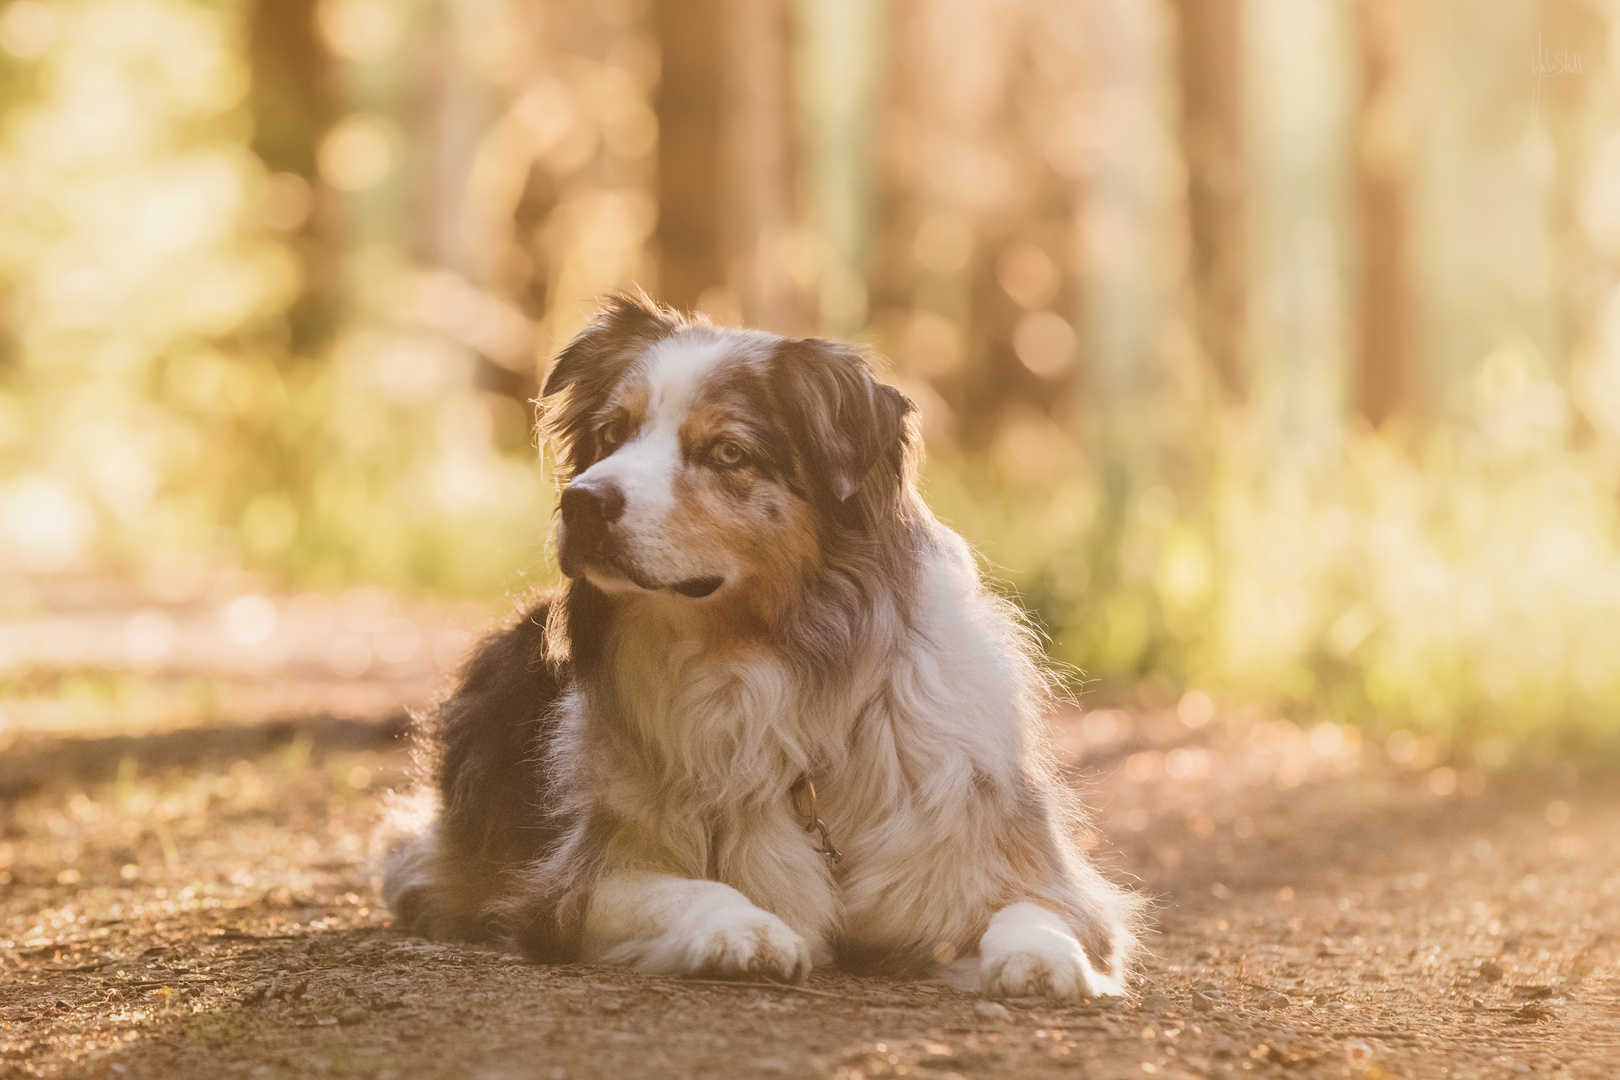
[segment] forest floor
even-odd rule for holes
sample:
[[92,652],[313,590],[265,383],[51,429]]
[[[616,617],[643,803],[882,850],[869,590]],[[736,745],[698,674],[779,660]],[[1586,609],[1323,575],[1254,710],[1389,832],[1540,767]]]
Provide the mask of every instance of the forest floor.
[[[1096,812],[1092,856],[1156,901],[1148,954],[1130,997],[1069,1005],[1030,999],[990,1005],[954,988],[817,971],[803,987],[715,984],[575,966],[539,967],[494,949],[429,943],[396,932],[378,901],[367,841],[385,792],[408,781],[398,695],[423,695],[442,656],[424,647],[415,668],[366,672],[334,644],[352,710],[309,711],[316,689],[274,718],[118,726],[114,734],[37,721],[64,685],[37,654],[0,709],[0,1076],[201,1078],[218,1076],[427,1078],[818,1077],[1363,1077],[1620,1076],[1620,781],[1609,767],[1444,764],[1421,739],[1374,747],[1346,728],[1296,726],[1236,712],[1204,723],[1201,709],[1067,712],[1053,718],[1056,743]],[[407,638],[398,616],[372,605],[373,630]]]

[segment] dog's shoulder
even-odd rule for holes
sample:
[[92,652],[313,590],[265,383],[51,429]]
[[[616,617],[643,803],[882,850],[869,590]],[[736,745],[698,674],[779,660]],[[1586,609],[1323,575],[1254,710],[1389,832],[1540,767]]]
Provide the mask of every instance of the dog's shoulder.
[[521,605],[518,616],[480,640],[465,662],[453,697],[496,694],[516,688],[517,683],[530,690],[537,681],[556,681],[559,673],[549,661],[548,650],[551,615],[560,598],[554,593],[545,592]]

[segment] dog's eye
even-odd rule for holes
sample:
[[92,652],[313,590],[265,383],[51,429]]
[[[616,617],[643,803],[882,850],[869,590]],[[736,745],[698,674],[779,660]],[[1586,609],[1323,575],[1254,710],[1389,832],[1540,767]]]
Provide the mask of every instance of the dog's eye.
[[727,439],[716,443],[711,452],[711,456],[715,463],[723,467],[732,468],[739,467],[747,461],[748,455],[746,449],[739,443],[734,440]]
[[596,436],[599,443],[606,449],[611,449],[621,444],[626,436],[627,426],[623,418],[615,418],[597,429]]

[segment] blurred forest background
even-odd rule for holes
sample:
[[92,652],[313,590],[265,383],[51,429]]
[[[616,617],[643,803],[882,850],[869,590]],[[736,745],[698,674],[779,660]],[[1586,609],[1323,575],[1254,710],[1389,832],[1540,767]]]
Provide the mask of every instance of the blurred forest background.
[[719,321],[868,341],[925,417],[928,495],[1049,633],[1053,658],[1084,670],[1098,699],[1231,703],[1499,748],[1528,737],[1582,746],[1620,733],[1620,1],[1612,0],[12,0],[0,9],[0,577],[11,584],[113,574],[166,590],[209,567],[239,567],[285,592],[372,584],[419,595],[495,598],[547,577],[551,489],[532,437],[531,403],[550,354],[585,322],[599,293],[633,285]]

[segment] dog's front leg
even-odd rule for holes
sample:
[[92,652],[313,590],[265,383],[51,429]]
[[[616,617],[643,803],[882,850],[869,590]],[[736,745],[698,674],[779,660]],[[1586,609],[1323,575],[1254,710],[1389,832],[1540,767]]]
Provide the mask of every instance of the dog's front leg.
[[1120,995],[1123,991],[1121,972],[1101,972],[1091,963],[1078,939],[1059,916],[1033,903],[1025,902],[1006,906],[993,917],[980,942],[980,988],[986,997],[999,998],[1041,995],[1071,1000],[1108,995]]
[[740,891],[718,882],[689,879],[663,873],[622,870],[608,873],[597,883],[586,913],[583,940],[584,960],[594,963],[626,965],[647,973],[700,975],[718,978],[788,982],[802,982],[811,968],[811,953],[807,941],[776,916],[754,905]]

